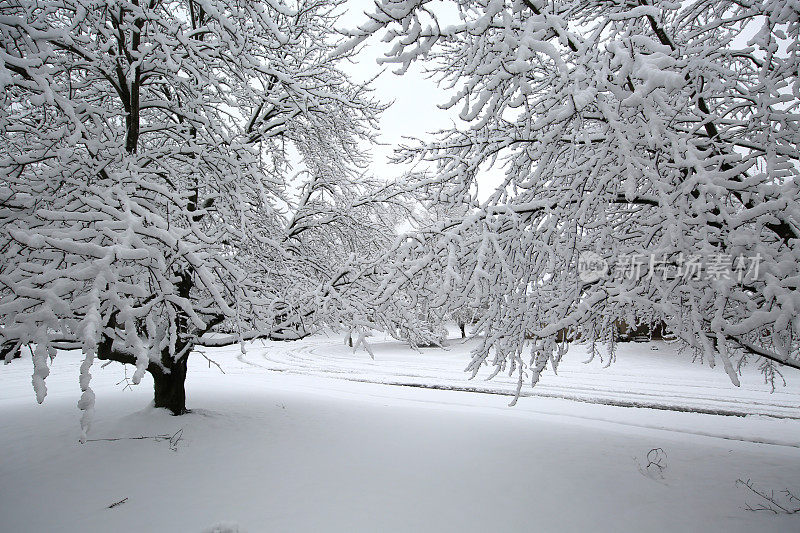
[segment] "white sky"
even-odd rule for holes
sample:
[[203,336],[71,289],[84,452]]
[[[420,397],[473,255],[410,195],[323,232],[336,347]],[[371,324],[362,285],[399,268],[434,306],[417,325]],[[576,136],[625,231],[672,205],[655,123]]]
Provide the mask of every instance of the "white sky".
[[[390,108],[383,113],[380,124],[380,141],[388,145],[373,148],[373,169],[376,176],[390,178],[402,173],[403,169],[387,164],[387,157],[391,154],[393,147],[403,142],[405,137],[413,137],[426,138],[426,134],[450,127],[458,120],[456,111],[450,110],[442,110],[436,106],[448,100],[445,91],[438,88],[435,82],[425,77],[419,64],[413,64],[403,76],[393,74],[396,65],[379,65],[376,60],[388,50],[388,46],[377,39],[368,40],[357,57],[357,63],[342,67],[358,81],[363,81],[382,72],[378,79],[373,83],[376,97],[384,103],[393,102]],[[348,12],[340,19],[339,28],[355,27],[366,20],[365,11],[371,11],[373,7],[373,0],[348,0]]]
[[[388,164],[387,159],[394,147],[404,142],[404,137],[431,138],[428,134],[457,125],[461,130],[469,126],[457,117],[461,106],[446,110],[437,107],[449,100],[447,91],[438,87],[436,83],[425,75],[420,63],[415,63],[402,75],[396,75],[392,71],[397,69],[397,64],[378,65],[377,60],[389,49],[389,45],[380,41],[383,36],[381,31],[376,37],[365,42],[354,63],[343,67],[356,81],[363,81],[381,73],[373,83],[376,98],[385,103],[393,102],[390,108],[382,114],[379,140],[386,145],[372,148],[374,175],[380,178],[390,178],[398,176],[411,168]],[[338,28],[354,28],[366,21],[368,17],[363,13],[374,9],[373,0],[347,0],[347,11],[339,21]],[[503,181],[503,171],[496,167],[488,171],[483,171],[478,177],[478,200],[485,200]],[[459,23],[458,13],[453,4],[434,0],[431,5],[435,10],[442,26]],[[433,165],[418,166],[416,170],[433,169]]]

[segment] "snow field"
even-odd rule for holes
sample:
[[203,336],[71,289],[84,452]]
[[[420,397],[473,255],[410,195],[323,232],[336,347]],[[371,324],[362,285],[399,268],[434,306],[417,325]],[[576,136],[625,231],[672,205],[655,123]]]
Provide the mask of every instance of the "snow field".
[[[120,438],[78,444],[78,353],[60,353],[53,364],[45,404],[36,405],[30,385],[31,362],[20,359],[3,368],[0,420],[0,530],[4,532],[182,531],[637,531],[792,531],[800,528],[798,517],[745,511],[745,504],[759,502],[735,480],[751,478],[762,489],[796,488],[800,473],[800,421],[794,418],[721,416],[657,409],[625,408],[599,403],[530,395],[510,409],[508,396],[368,382],[409,380],[400,370],[423,381],[436,374],[445,383],[459,379],[447,369],[466,364],[468,346],[454,341],[449,348],[417,352],[393,343],[375,343],[375,361],[339,348],[339,339],[318,337],[297,343],[253,343],[240,359],[237,347],[205,351],[225,369],[224,375],[196,354],[191,360],[187,389],[191,414],[178,418],[146,406],[151,395],[149,376],[141,385],[125,391],[122,366],[92,367],[98,407],[89,439]],[[696,376],[725,374],[705,367],[676,365],[672,359],[645,350],[646,345],[631,345],[618,355],[618,361],[606,370],[584,365],[585,375],[563,372],[542,381],[568,390],[572,380],[594,381],[598,398],[610,398],[621,375],[637,379],[648,365],[660,366],[665,378],[658,393],[662,398],[674,386],[674,403],[695,389],[676,387]],[[728,388],[730,399],[744,393],[789,402],[799,394],[796,382],[773,397],[745,378],[745,392]],[[666,469],[646,468],[649,450],[663,448]],[[505,381],[471,382],[462,373],[459,385],[503,388]],[[284,360],[283,372],[262,368]],[[694,401],[710,392],[697,386]],[[289,353],[306,362],[290,366]],[[567,360],[581,360],[580,347]]]

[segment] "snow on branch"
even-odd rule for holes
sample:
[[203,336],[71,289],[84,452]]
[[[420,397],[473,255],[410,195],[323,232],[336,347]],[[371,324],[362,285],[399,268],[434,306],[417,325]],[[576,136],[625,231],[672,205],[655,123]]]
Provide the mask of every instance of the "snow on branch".
[[[761,359],[765,379],[774,384],[782,369],[800,367],[799,269],[800,217],[799,143],[800,82],[797,78],[800,16],[778,0],[751,4],[723,1],[609,3],[592,1],[452,2],[460,16],[460,24],[438,32],[439,11],[431,3],[379,1],[368,22],[351,34],[358,42],[375,33],[387,43],[387,57],[403,65],[419,60],[454,96],[443,105],[457,109],[467,125],[442,131],[435,137],[400,147],[396,161],[434,163],[439,187],[431,201],[451,206],[448,218],[421,229],[398,245],[383,290],[418,292],[445,308],[478,308],[476,328],[482,339],[467,370],[474,373],[485,364],[535,384],[546,366],[557,362],[567,342],[578,339],[607,345],[613,353],[622,326],[653,325],[664,329],[710,364],[721,363],[734,385],[739,383],[738,369],[752,359]],[[479,177],[489,168],[505,177],[488,195]],[[589,278],[580,274],[588,262],[599,267]]]

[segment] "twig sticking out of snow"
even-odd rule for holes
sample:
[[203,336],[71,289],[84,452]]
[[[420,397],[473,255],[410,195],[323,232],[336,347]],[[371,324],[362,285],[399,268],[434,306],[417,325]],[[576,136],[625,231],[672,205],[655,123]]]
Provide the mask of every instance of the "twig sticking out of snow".
[[[800,498],[788,489],[779,492],[778,497],[772,489],[769,494],[756,488],[751,480],[744,481],[741,479],[737,479],[736,484],[745,487],[764,501],[754,506],[747,503],[745,509],[751,511],[766,511],[775,514],[795,514],[800,512]],[[781,493],[785,501],[781,501]]]
[[109,509],[111,509],[123,504],[129,499],[126,497],[121,500],[113,503],[106,507]]
[[141,440],[152,439],[157,442],[168,440],[169,444],[170,450],[177,451],[178,444],[182,439],[183,427],[171,435],[167,434],[163,434],[151,436],[126,437],[108,438],[88,439],[84,442],[116,441],[127,440]]
[[652,479],[664,479],[663,473],[667,466],[667,453],[661,448],[653,448],[647,453],[646,458],[648,462],[644,467],[637,458],[634,459],[640,472],[643,475]]
[[[124,381],[125,385],[122,390],[133,390],[132,387],[133,384],[128,376],[127,371],[128,365],[122,365],[124,372],[124,378],[115,384],[120,386]],[[104,367],[114,362],[115,361],[109,361],[101,366]]]
[[207,360],[208,364],[208,366],[210,369],[212,364],[216,366],[222,374],[225,374],[225,372],[221,366],[218,362],[208,357],[202,350],[196,349],[195,352],[200,354],[203,358]]

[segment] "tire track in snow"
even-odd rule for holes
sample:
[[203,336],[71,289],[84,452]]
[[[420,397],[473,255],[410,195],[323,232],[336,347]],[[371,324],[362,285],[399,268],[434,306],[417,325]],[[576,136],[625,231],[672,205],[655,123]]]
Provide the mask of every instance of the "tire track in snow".
[[[739,392],[706,382],[700,383],[664,375],[659,381],[643,380],[641,375],[627,373],[614,375],[597,373],[588,376],[603,381],[589,384],[578,372],[563,372],[572,382],[563,384],[540,383],[532,391],[522,391],[520,397],[536,397],[555,398],[584,403],[631,408],[641,408],[725,416],[764,416],[780,419],[800,420],[800,412],[793,400],[800,399],[794,394],[785,393],[786,401],[766,401],[756,395],[757,391],[748,391],[749,396],[744,398],[725,397]],[[337,354],[328,339],[324,341],[307,342],[302,345],[291,345],[279,350],[269,349],[261,351],[262,363],[249,363],[267,370],[328,377],[350,381],[395,386],[489,394],[514,397],[517,384],[499,380],[494,381],[500,386],[493,387],[465,384],[466,379],[449,377],[454,374],[453,361],[428,353],[420,359],[382,364],[371,359],[358,359],[349,354]],[[318,353],[320,349],[327,349],[325,354]]]

